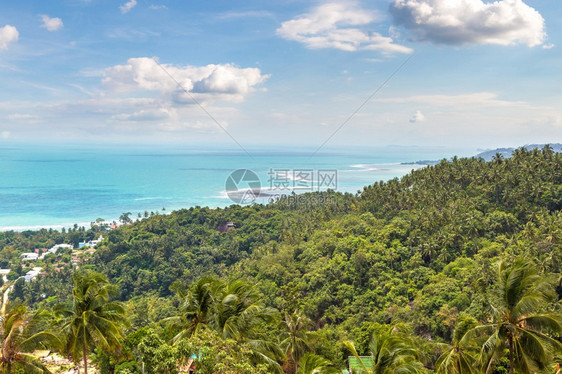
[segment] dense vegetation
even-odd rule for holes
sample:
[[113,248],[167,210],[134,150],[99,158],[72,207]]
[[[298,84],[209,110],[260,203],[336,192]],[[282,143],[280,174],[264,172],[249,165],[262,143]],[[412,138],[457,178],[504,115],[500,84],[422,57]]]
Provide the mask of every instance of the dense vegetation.
[[[35,248],[92,239],[102,233],[106,238],[91,257],[80,266],[106,275],[129,317],[129,323],[114,327],[111,340],[94,339],[91,346],[61,349],[77,360],[96,347],[92,357],[103,372],[138,373],[143,365],[146,373],[175,372],[191,358],[197,360],[199,373],[285,372],[289,373],[328,372],[345,367],[348,355],[373,356],[371,372],[435,370],[439,372],[552,372],[561,359],[562,155],[547,147],[541,150],[516,150],[511,158],[495,157],[490,163],[480,159],[455,159],[417,170],[402,178],[376,183],[353,195],[331,192],[303,195],[297,202],[285,199],[272,204],[216,209],[196,207],[147,218],[112,231],[95,224],[89,229],[75,228],[68,231],[0,232],[0,266],[13,268],[12,281],[25,272],[18,254]],[[77,296],[73,289],[70,254],[48,256],[38,264],[48,273],[33,282],[16,281],[10,297],[12,303],[24,302],[31,309],[66,310],[66,323],[61,341],[75,340],[69,319]],[[236,227],[225,232],[217,229],[230,221]],[[110,303],[108,290],[104,302]]]

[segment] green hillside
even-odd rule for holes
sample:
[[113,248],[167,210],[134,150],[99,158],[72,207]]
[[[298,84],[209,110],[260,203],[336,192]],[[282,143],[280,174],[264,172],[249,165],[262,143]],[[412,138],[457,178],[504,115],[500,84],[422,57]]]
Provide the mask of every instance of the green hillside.
[[[359,356],[370,355],[372,336],[397,350],[415,346],[416,354],[404,353],[401,364],[419,371],[434,370],[442,353],[461,340],[458,336],[463,326],[498,324],[500,304],[519,317],[517,328],[536,327],[536,333],[552,337],[541,355],[537,341],[530,343],[523,333],[519,353],[529,344],[533,351],[523,358],[516,355],[512,364],[520,372],[552,371],[562,357],[560,342],[562,298],[562,155],[547,147],[540,150],[517,149],[509,159],[497,157],[488,163],[479,158],[455,159],[412,172],[403,178],[369,185],[356,195],[327,192],[300,196],[298,203],[284,200],[264,206],[232,206],[221,210],[197,207],[159,215],[107,232],[96,226],[87,230],[78,228],[62,233],[52,231],[0,233],[0,263],[20,270],[19,253],[40,246],[95,238],[101,232],[106,238],[91,257],[84,257],[81,269],[91,269],[106,275],[119,291],[117,298],[126,303],[129,322],[123,342],[125,354],[105,353],[98,349],[94,356],[106,372],[140,372],[139,356],[163,355],[159,363],[178,360],[206,347],[197,372],[213,372],[212,351],[233,352],[217,360],[237,374],[253,366],[252,372],[273,372],[275,366],[290,374],[310,363],[326,360],[325,367],[345,368],[353,346]],[[47,257],[41,264],[48,272],[37,281],[18,284],[12,294],[32,307],[52,308],[59,303],[68,303],[72,300],[71,266],[62,258]],[[509,343],[489,339],[494,334],[484,328],[474,330],[471,367],[478,372],[508,372]],[[524,299],[524,311],[509,309],[512,302],[538,288],[540,294]],[[553,316],[549,323],[526,318],[533,313]],[[148,363],[148,372],[158,372],[159,362]],[[235,227],[224,232],[218,228],[231,221]],[[455,366],[450,373],[469,371]],[[244,344],[240,350],[231,351],[237,343]],[[227,360],[236,358],[237,366]]]

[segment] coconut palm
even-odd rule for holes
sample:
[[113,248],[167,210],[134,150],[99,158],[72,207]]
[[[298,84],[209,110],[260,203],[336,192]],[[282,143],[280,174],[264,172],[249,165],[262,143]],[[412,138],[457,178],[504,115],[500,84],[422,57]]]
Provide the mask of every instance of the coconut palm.
[[15,367],[23,368],[26,373],[49,373],[46,367],[35,357],[29,353],[38,348],[49,349],[60,347],[60,341],[55,334],[47,330],[42,330],[46,322],[47,313],[42,310],[33,313],[29,313],[24,305],[20,304],[16,304],[10,308],[2,307],[2,311],[0,315],[0,337],[2,341],[0,353],[0,367],[2,373],[11,374]]
[[531,373],[545,368],[552,361],[554,356],[560,356],[562,349],[561,343],[552,337],[562,335],[562,314],[544,311],[546,306],[555,300],[556,294],[551,281],[543,276],[539,275],[535,267],[519,257],[510,267],[504,262],[500,263],[498,276],[499,296],[495,306],[496,315],[494,323],[476,328],[490,332],[490,336],[482,346],[480,362],[486,373],[490,373],[498,359],[502,357],[507,348],[509,357],[510,373]]
[[121,347],[120,341],[123,336],[122,327],[127,324],[125,307],[123,303],[116,301],[111,301],[112,297],[116,295],[116,288],[110,284],[105,275],[87,270],[75,272],[73,276],[74,285],[73,294],[73,304],[71,310],[58,305],[54,310],[62,319],[62,330],[66,336],[66,352],[79,362],[81,356],[83,361],[85,374],[87,374],[87,360],[90,350],[94,347],[100,347],[107,351],[114,351]]
[[181,300],[179,314],[163,320],[178,331],[171,341],[176,344],[197,334],[203,326],[207,326],[217,332],[222,338],[231,339],[248,344],[252,350],[254,361],[268,365],[275,372],[280,372],[280,366],[276,360],[282,355],[278,346],[262,336],[260,326],[264,323],[270,323],[275,320],[276,310],[264,307],[261,303],[261,296],[254,287],[242,281],[223,282],[215,278],[207,277],[201,279],[191,286],[186,294],[178,289],[178,294]]
[[235,280],[218,286],[216,295],[217,299],[215,305],[215,317],[212,324],[223,337],[238,340],[244,340],[251,337],[256,332],[256,328],[262,323],[270,323],[275,321],[276,313],[275,309],[264,307],[261,302],[261,296],[255,287],[241,280]]
[[216,300],[214,306],[214,316],[211,326],[216,329],[223,338],[228,338],[243,342],[248,343],[252,350],[253,360],[258,363],[266,364],[274,372],[281,372],[281,368],[277,361],[282,355],[278,345],[262,335],[260,327],[264,324],[270,324],[276,321],[277,313],[275,309],[264,307],[261,302],[261,296],[255,287],[241,280],[237,280],[226,283],[217,282],[216,291]]
[[341,371],[332,366],[331,362],[320,356],[310,353],[305,353],[301,358],[300,362],[301,364],[295,374],[332,374],[341,373]]
[[475,365],[480,348],[475,339],[474,329],[477,325],[477,321],[471,317],[460,318],[453,333],[452,345],[443,344],[445,351],[438,359],[436,363],[436,368],[435,372],[438,374],[470,374],[478,372]]
[[368,374],[388,374],[397,372],[400,373],[418,373],[424,368],[419,359],[420,354],[413,346],[412,342],[406,334],[395,327],[389,326],[373,334],[369,347],[370,355],[372,361],[372,365],[369,369],[361,359],[353,343],[349,341],[343,342],[354,357],[356,357],[363,373]]
[[310,320],[298,312],[295,312],[291,314],[285,314],[282,324],[283,331],[281,337],[280,347],[283,351],[287,359],[295,365],[296,370],[298,370],[300,360],[306,352],[310,350],[310,342],[314,334],[308,329],[311,324]]
[[175,344],[185,338],[189,337],[203,326],[208,324],[213,316],[214,298],[214,293],[217,282],[214,278],[206,277],[200,279],[193,285],[189,288],[186,294],[180,288],[177,291],[181,301],[179,308],[180,314],[163,320],[179,331],[171,341]]

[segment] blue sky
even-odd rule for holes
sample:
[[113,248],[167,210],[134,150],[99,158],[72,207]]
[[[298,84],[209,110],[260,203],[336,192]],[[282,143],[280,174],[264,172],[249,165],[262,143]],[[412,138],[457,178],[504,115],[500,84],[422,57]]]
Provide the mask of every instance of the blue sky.
[[322,143],[395,72],[391,79],[331,139],[329,145],[419,145],[473,147],[495,147],[547,142],[562,142],[562,39],[562,3],[558,0],[505,0],[493,2],[478,0],[277,1],[91,0],[31,1],[1,1],[0,7],[0,144],[19,142],[48,142],[234,144],[216,121],[241,144],[298,144],[314,147]]

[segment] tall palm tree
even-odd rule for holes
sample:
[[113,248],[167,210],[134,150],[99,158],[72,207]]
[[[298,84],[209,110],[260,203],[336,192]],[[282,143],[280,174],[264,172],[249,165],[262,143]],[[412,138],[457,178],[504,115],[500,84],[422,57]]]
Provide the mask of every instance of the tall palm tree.
[[176,344],[197,334],[203,326],[207,326],[217,332],[222,338],[231,339],[246,343],[251,347],[254,361],[266,364],[275,372],[281,372],[277,359],[282,355],[277,345],[262,336],[261,329],[262,324],[275,321],[276,313],[274,309],[264,307],[261,302],[261,296],[254,287],[245,282],[239,280],[228,282],[224,282],[212,277],[204,277],[191,286],[186,294],[178,289],[178,294],[181,300],[179,314],[163,320],[178,331],[171,341]]
[[179,315],[167,318],[163,320],[180,331],[171,339],[174,344],[185,338],[189,338],[192,334],[196,332],[204,325],[208,325],[213,315],[213,310],[215,297],[214,294],[217,282],[214,278],[206,277],[200,279],[193,285],[189,288],[187,294],[181,289],[176,290],[181,300],[179,308]]
[[481,365],[487,374],[493,370],[495,362],[503,356],[505,349],[508,349],[510,372],[531,373],[542,369],[552,361],[553,357],[562,355],[562,344],[551,336],[562,335],[562,314],[558,313],[544,312],[546,306],[555,300],[556,295],[552,282],[545,277],[538,274],[537,269],[530,263],[519,257],[510,267],[504,262],[500,263],[498,277],[499,297],[494,307],[496,314],[494,323],[482,326],[476,329],[492,333],[482,347],[481,354]]
[[29,353],[38,348],[58,348],[61,342],[55,334],[47,330],[42,330],[46,324],[47,313],[41,310],[34,313],[28,313],[27,308],[21,304],[17,304],[10,308],[3,306],[0,316],[0,337],[2,341],[0,353],[0,367],[2,373],[11,374],[14,367],[20,367],[24,369],[26,373],[49,373],[48,369],[35,357]]
[[309,319],[297,312],[290,314],[286,313],[281,326],[283,330],[281,337],[280,347],[284,352],[287,359],[295,365],[295,369],[298,371],[299,363],[300,360],[306,352],[310,350],[310,342],[313,336],[312,332],[308,330],[311,323]]
[[436,368],[435,372],[438,374],[472,374],[477,372],[475,365],[480,348],[475,338],[474,329],[477,325],[477,321],[471,317],[466,317],[458,320],[453,335],[452,345],[444,344],[446,350],[438,359],[436,363]]
[[215,328],[222,337],[248,343],[251,348],[254,361],[268,365],[273,372],[281,372],[281,368],[277,360],[281,355],[279,346],[263,335],[261,331],[262,324],[270,324],[276,321],[277,311],[272,308],[264,307],[261,301],[262,297],[255,287],[241,280],[235,280],[226,283],[218,282],[215,290],[216,299],[214,305],[214,317],[210,327]]
[[373,334],[369,347],[370,355],[372,361],[372,365],[369,369],[361,359],[353,343],[349,341],[344,342],[351,354],[357,358],[360,366],[363,373],[368,374],[413,373],[418,373],[424,368],[419,359],[420,354],[414,347],[408,336],[397,328],[392,326],[388,326]]
[[116,293],[116,287],[111,285],[104,275],[92,271],[76,271],[73,276],[74,285],[73,294],[73,304],[71,310],[58,305],[55,310],[58,315],[62,317],[62,330],[66,336],[66,351],[77,361],[81,355],[84,365],[84,373],[87,374],[87,362],[88,354],[93,347],[100,347],[108,351],[119,349],[121,345],[120,340],[123,336],[122,329],[127,323],[125,307],[123,303],[110,300]]
[[341,373],[341,371],[332,366],[331,362],[320,356],[310,353],[305,353],[300,360],[301,364],[295,374],[334,374]]
[[255,287],[241,280],[235,280],[218,286],[216,294],[217,299],[215,305],[215,317],[212,324],[224,338],[229,338],[237,340],[243,340],[251,337],[256,332],[256,328],[263,322],[268,323],[275,321],[276,311],[271,308],[264,307],[261,302],[261,296]]

